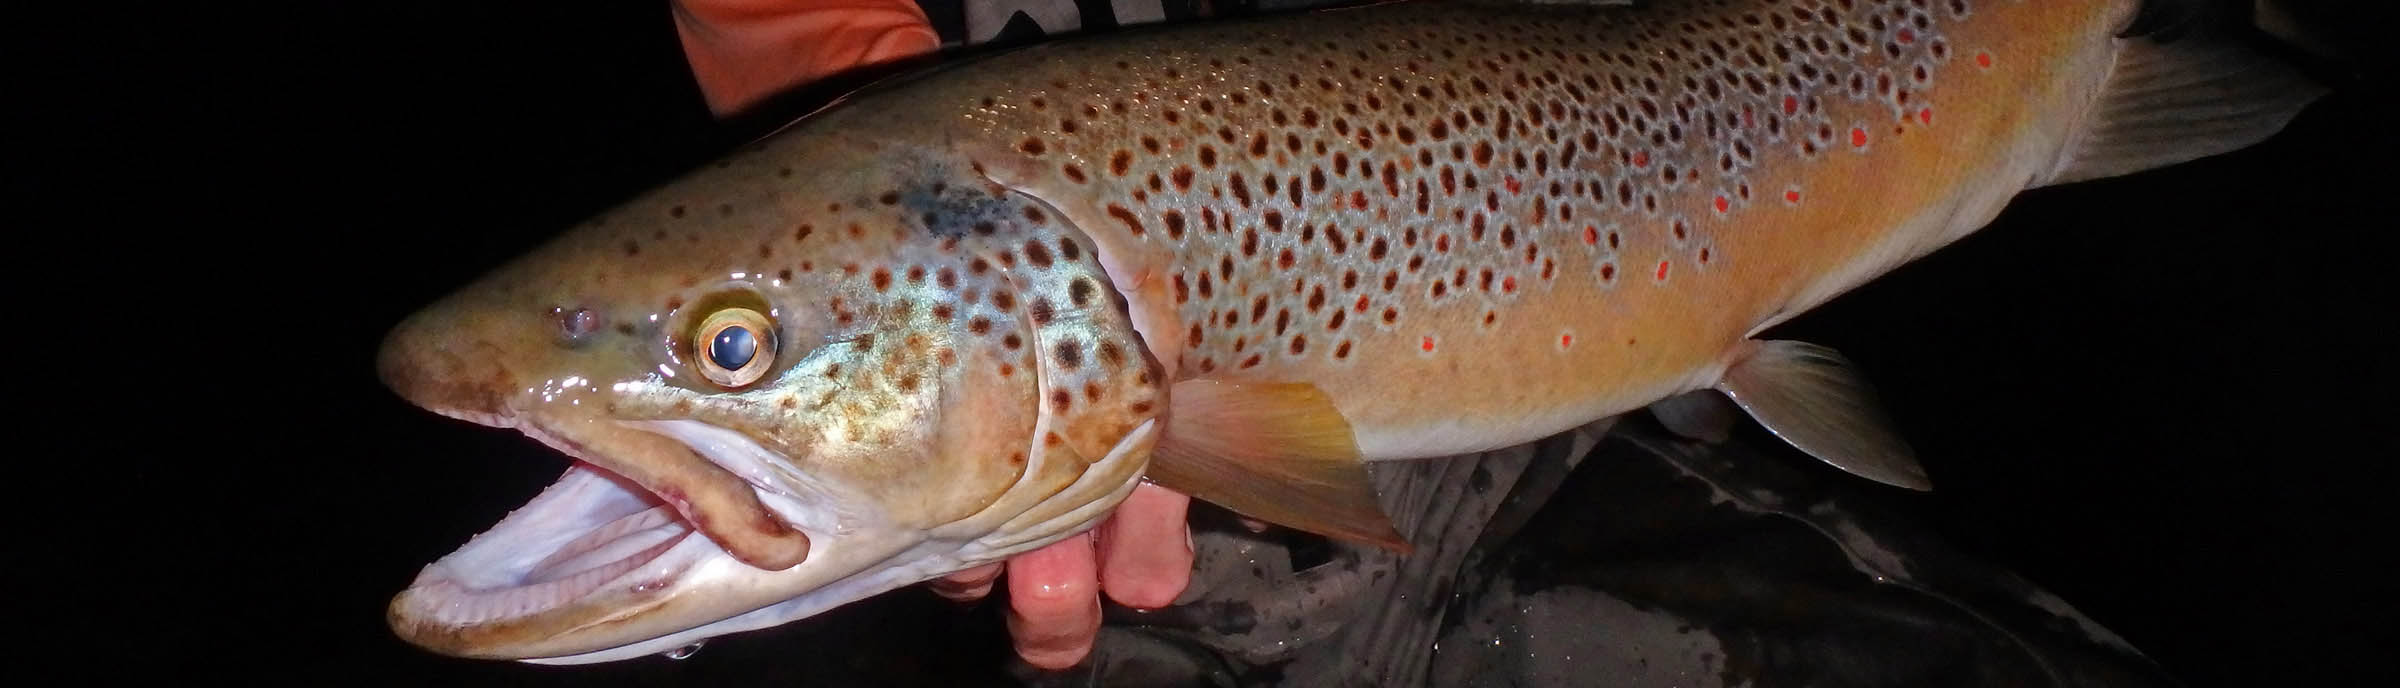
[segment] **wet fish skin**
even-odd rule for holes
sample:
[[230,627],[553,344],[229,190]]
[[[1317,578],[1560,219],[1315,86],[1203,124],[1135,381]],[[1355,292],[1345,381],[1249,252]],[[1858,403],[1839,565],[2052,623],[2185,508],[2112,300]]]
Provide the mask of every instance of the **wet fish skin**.
[[[612,609],[562,609],[564,615],[676,619],[675,627],[642,628],[634,637],[665,634],[801,595],[919,546],[941,552],[883,585],[884,589],[1002,558],[1082,529],[1136,484],[1165,374],[1132,337],[1100,277],[1088,243],[1016,229],[1055,223],[1036,205],[940,162],[891,166],[888,149],[830,136],[800,158],[819,163],[807,172],[759,169],[738,161],[648,196],[497,271],[403,323],[387,339],[379,365],[393,388],[413,402],[448,415],[520,429],[668,500],[727,553],[752,565],[735,595],[712,591],[637,598]],[[600,650],[626,641],[611,627],[591,642],[588,623],[541,618],[464,625],[428,619],[437,602],[404,595],[393,604],[394,625],[410,640],[440,651],[478,656],[533,657]],[[719,389],[693,371],[691,330],[702,317],[735,305],[775,316],[777,372],[751,388]],[[658,442],[661,422],[727,430],[773,456],[743,473],[702,448]],[[754,177],[821,189],[910,187],[908,194],[854,193],[807,198],[807,213],[821,222],[799,221],[781,187],[743,188]],[[747,554],[773,547],[783,525],[805,533],[809,556],[797,566],[764,565]],[[910,218],[938,211],[958,226],[895,226],[904,205]],[[760,268],[781,250],[790,264]],[[1111,407],[1088,403],[1102,395],[1124,401]],[[705,188],[707,204],[693,203],[692,188]]]
[[[2079,138],[2129,40],[2117,37],[2138,2],[1821,2],[1733,0],[1611,9],[1410,3],[1146,31],[1044,45],[872,87],[712,166],[621,205],[401,324],[378,362],[396,392],[439,413],[523,430],[663,498],[707,538],[569,604],[462,624],[457,601],[414,588],[393,602],[393,625],[409,640],[452,654],[578,663],[664,652],[694,639],[772,624],[1054,541],[1089,526],[1133,486],[1154,448],[1252,433],[1190,420],[1235,418],[1352,440],[1328,458],[1400,460],[1507,446],[1718,382],[1757,332],[1982,226],[2016,193],[2071,173]],[[772,318],[774,367],[762,382],[726,389],[697,371],[696,326],[737,306]],[[1271,404],[1230,414],[1179,406],[1173,387],[1210,383],[1209,404]],[[438,562],[428,576],[475,577]]]
[[[1732,124],[1680,118],[1696,104],[1674,102],[1670,60],[1634,56],[1690,38],[1667,30],[1697,16],[1765,14],[1766,3],[1662,3],[1636,11],[1412,4],[1156,32],[1137,55],[1110,41],[1050,44],[1004,57],[982,69],[951,72],[817,121],[818,131],[877,126],[954,133],[937,145],[981,163],[990,177],[1052,204],[1099,244],[1116,287],[1131,296],[1137,328],[1179,378],[1311,382],[1332,395],[1368,458],[1412,458],[1507,446],[1713,380],[1740,337],[1939,244],[1954,225],[1977,225],[2019,188],[1983,180],[2033,178],[2064,136],[2045,125],[2073,110],[2072,80],[2034,69],[1969,74],[1965,20],[1934,12],[1916,46],[1944,45],[1948,98],[1919,94],[1917,104],[1944,103],[1940,127],[1913,121],[1922,109],[1802,91],[1791,114],[1772,96],[1747,103],[1752,134],[1736,135]],[[2065,54],[2067,63],[2098,63],[2132,4],[2086,3],[2066,12],[2020,9],[2032,19],[1983,24],[1987,33],[2011,32],[2004,53]],[[1757,39],[1809,25],[1778,11],[1757,27],[1701,33],[1702,40]],[[1873,126],[1871,156],[1802,128],[1839,120],[1838,139]],[[1393,393],[1392,379],[1459,379],[1421,394]],[[1917,140],[1886,140],[1888,125],[1918,128]],[[1733,113],[1730,101],[1705,103],[1711,117]],[[1739,149],[1731,175],[1713,169]],[[1805,197],[1787,209],[1777,199],[1789,191]]]

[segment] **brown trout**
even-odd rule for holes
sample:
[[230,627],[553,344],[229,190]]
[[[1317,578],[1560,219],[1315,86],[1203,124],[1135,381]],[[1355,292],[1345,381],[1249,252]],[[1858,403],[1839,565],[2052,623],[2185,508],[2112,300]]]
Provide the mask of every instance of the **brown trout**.
[[1517,444],[1692,391],[1715,389],[1806,453],[1874,480],[1922,490],[1929,482],[1834,352],[1753,335],[1982,226],[2022,190],[2168,165],[2253,144],[2276,131],[2320,90],[2204,30],[2149,35],[2169,4],[2128,0],[1700,0],[1615,7],[1414,2],[1138,31],[1036,46],[875,85],[687,177],[626,202],[406,320],[385,342],[378,371],[397,393],[432,412],[526,433],[579,460],[556,485],[424,572],[390,604],[390,623],[408,641],[445,654],[572,664],[657,654],[725,633],[761,628],[1045,545],[1092,526],[1144,477],[1250,515],[1318,533],[1405,548],[1373,501],[1361,462],[1440,456]]

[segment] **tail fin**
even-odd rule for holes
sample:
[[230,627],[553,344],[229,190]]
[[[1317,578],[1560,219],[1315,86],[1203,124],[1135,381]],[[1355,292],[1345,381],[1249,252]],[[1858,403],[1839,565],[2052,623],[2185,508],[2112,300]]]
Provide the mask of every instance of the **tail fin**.
[[2252,145],[2280,131],[2302,108],[2327,92],[2295,67],[2255,49],[2228,31],[2200,19],[2214,13],[2173,11],[2169,0],[2149,0],[2121,40],[2111,78],[2046,184],[2060,184],[2132,173],[2225,153]]

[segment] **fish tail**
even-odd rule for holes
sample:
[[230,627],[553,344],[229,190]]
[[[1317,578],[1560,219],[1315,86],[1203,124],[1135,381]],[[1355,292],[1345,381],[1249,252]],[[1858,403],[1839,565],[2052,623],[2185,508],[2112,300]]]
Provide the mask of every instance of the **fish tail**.
[[[2247,28],[2247,11],[2222,9],[2201,0],[2147,0],[2120,34],[2110,73],[2053,170],[2038,185],[2052,185],[2128,174],[2234,151],[2262,141],[2284,128],[2307,105],[2327,90],[2290,61],[2258,45],[2256,28]],[[2241,26],[2228,21],[2228,16],[2243,16]]]

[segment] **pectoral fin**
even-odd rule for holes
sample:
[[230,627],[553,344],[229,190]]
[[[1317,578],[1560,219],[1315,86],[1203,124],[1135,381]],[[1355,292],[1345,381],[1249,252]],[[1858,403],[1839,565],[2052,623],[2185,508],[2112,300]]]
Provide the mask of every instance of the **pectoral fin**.
[[1747,351],[1726,373],[1716,387],[1773,433],[1808,454],[1855,475],[1891,485],[1918,490],[1932,489],[1908,445],[1892,431],[1869,386],[1839,353],[1826,347],[1795,341],[1753,341],[1745,344]]
[[1378,505],[1349,424],[1321,391],[1310,384],[1240,383],[1187,379],[1171,388],[1167,430],[1152,453],[1147,476],[1154,482],[1254,518],[1322,535],[1409,552],[1410,547]]

